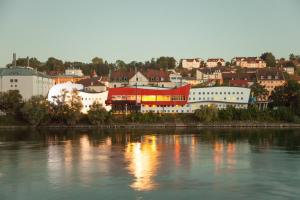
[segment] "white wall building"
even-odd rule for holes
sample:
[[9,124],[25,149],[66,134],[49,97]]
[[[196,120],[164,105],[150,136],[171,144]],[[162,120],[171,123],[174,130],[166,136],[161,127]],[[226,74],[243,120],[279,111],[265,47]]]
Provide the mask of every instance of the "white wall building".
[[53,102],[54,102],[55,97],[58,97],[62,95],[65,90],[67,93],[67,97],[65,101],[69,101],[68,97],[70,93],[74,90],[78,91],[78,96],[82,97],[81,98],[82,103],[83,107],[81,111],[83,113],[87,113],[93,103],[96,102],[100,103],[107,111],[111,110],[111,106],[106,106],[105,102],[107,99],[108,91],[103,92],[99,93],[90,93],[82,91],[84,89],[83,85],[79,84],[75,84],[70,82],[65,82],[67,83],[58,84],[53,86],[50,90],[48,96],[48,101]]
[[195,68],[199,68],[201,64],[202,61],[204,61],[200,58],[193,58],[191,59],[182,59],[181,62],[183,68],[190,70]]
[[206,66],[210,68],[220,66],[225,66],[225,60],[222,58],[209,58],[211,59],[207,59]]
[[65,70],[65,75],[72,76],[84,76],[84,74],[83,74],[81,69],[71,68],[69,68]]
[[144,113],[148,112],[173,113],[192,113],[203,106],[215,106],[219,109],[224,109],[229,106],[232,106],[236,108],[240,108],[244,109],[248,107],[248,104],[250,96],[250,88],[234,87],[208,87],[204,88],[191,88],[190,90],[188,102],[185,106],[151,106],[153,107],[142,105],[141,108],[141,112]]
[[54,81],[50,78],[44,74],[36,70],[29,67],[13,67],[9,68],[0,68],[0,92],[5,92],[9,90],[19,90],[20,94],[22,95],[23,99],[27,100],[34,96],[38,95],[47,96],[49,89],[54,85]]

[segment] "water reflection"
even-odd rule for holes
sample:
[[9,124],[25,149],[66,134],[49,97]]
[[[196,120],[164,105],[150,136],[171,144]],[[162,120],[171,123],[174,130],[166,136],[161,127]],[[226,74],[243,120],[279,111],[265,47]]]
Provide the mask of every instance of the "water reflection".
[[125,155],[125,159],[129,162],[128,169],[130,174],[134,175],[134,182],[130,186],[134,189],[142,191],[145,191],[153,189],[158,186],[154,179],[156,175],[159,165],[159,152],[157,149],[157,143],[156,145],[157,140],[156,136],[144,136],[141,142],[135,142],[129,143],[126,147]]
[[[95,198],[106,197],[114,193],[122,193],[116,199],[133,199],[136,194],[150,194],[167,190],[176,197],[182,192],[186,195],[195,194],[190,199],[199,199],[198,194],[226,194],[228,198],[233,193],[260,191],[267,192],[271,195],[273,191],[279,191],[286,192],[290,199],[300,195],[298,188],[300,181],[299,171],[300,155],[300,132],[296,130],[186,130],[144,130],[99,130],[51,130],[31,132],[32,131],[0,132],[0,199],[14,199],[14,194],[19,197],[32,198],[31,193],[46,194],[51,199],[64,199],[66,190],[78,194],[83,194],[77,198],[96,193]],[[52,194],[60,195],[51,197]],[[168,195],[165,199],[171,199]],[[272,196],[264,199],[272,199]],[[161,192],[158,196],[164,195]]]

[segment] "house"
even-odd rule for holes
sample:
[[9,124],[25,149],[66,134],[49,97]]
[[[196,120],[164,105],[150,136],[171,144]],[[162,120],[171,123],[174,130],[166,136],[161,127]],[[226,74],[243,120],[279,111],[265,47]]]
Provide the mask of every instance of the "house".
[[137,71],[136,73],[133,71],[116,71],[111,74],[110,82],[109,87],[112,88],[130,86],[147,86],[168,87],[175,87],[176,85],[175,83],[171,82],[169,78],[169,74],[166,71],[160,70],[149,69],[145,71]]
[[113,71],[110,75],[109,80],[110,80],[109,84],[109,88],[125,87],[125,86],[129,85],[129,80],[134,76],[135,72],[133,71],[117,70],[119,71]]
[[65,70],[65,75],[70,76],[76,76],[81,77],[79,76],[84,76],[84,74],[83,74],[81,69],[80,68],[76,68],[72,67],[74,68],[69,68]]
[[202,64],[200,63],[204,61],[200,58],[194,58],[190,59],[182,59],[181,62],[182,67],[189,70],[194,69],[200,68],[201,65]]
[[238,86],[246,85],[245,83],[247,82],[247,87],[249,87],[256,81],[257,75],[256,77],[256,72],[228,72],[223,72],[222,74],[223,84],[231,86],[234,85],[240,85]]
[[271,94],[271,93],[275,88],[276,87],[284,85],[286,81],[285,82],[285,78],[283,74],[283,71],[277,68],[264,68],[262,69],[258,69],[256,74],[258,83],[263,86],[268,90],[270,96]]
[[221,69],[220,67],[216,67],[212,68],[208,68],[198,69],[196,72],[196,79],[200,81],[201,83],[210,82],[208,81],[213,81],[217,83],[222,84],[223,82],[222,76]]
[[295,73],[295,68],[292,66],[286,66],[284,67],[283,68],[283,69],[286,73],[290,75],[294,75]]
[[169,78],[171,82],[175,83],[175,87],[176,86],[178,87],[183,85],[183,79],[181,74],[179,73],[173,72],[169,74]]
[[0,68],[0,92],[5,92],[9,90],[18,90],[24,99],[24,100],[28,100],[29,99],[33,96],[39,95],[46,96],[49,90],[54,84],[54,82],[52,78],[47,75],[43,73],[39,72],[35,69],[28,67],[12,66],[14,67],[6,68]]
[[100,77],[93,77],[84,79],[78,81],[77,84],[82,84],[84,87],[84,91],[89,92],[102,92],[106,91],[106,87],[105,84],[102,83]]
[[258,57],[236,57],[232,59],[232,64],[236,66],[239,66],[243,68],[265,68],[266,66],[266,62]]
[[208,60],[207,58],[206,66],[209,68],[220,66],[225,66],[225,60],[222,58],[209,58]]

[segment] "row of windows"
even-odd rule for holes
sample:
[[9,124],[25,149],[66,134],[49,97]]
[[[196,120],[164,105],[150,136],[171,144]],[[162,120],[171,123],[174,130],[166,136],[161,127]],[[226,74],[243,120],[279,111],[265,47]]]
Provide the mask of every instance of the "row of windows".
[[[174,112],[178,113],[182,112],[181,113],[187,112],[191,112],[188,110],[184,111],[184,110],[179,111],[181,110],[174,110],[176,111],[172,110],[166,110],[158,111],[158,110],[155,112],[160,113],[158,112],[171,113],[176,113]],[[145,113],[149,113],[154,111],[148,110],[143,110],[140,112]]]
[[[221,94],[219,95],[225,94],[223,95],[229,94],[227,95],[234,94],[232,95],[239,94],[243,94],[243,92],[231,92],[233,93],[229,92],[218,92],[220,93],[216,92],[202,92],[203,95],[208,94],[206,95],[212,94],[213,95],[214,94],[216,95]],[[197,92],[193,92],[193,95],[197,94],[195,93]],[[201,95],[201,92],[198,92],[199,95]]]
[[13,82],[18,82],[18,79],[10,79],[11,84]]
[[101,100],[101,98],[83,98],[83,97],[80,99],[85,100]]
[[[209,98],[208,96],[207,98],[203,97],[204,98],[199,97],[198,100],[214,100],[214,97]],[[245,98],[241,97],[236,97],[236,100],[242,100]],[[193,98],[189,97],[189,100],[196,100],[196,99],[194,96]],[[222,98],[225,100],[230,100],[230,97],[227,98],[227,97]],[[220,100],[219,98],[218,100]],[[231,100],[233,100],[232,98]]]

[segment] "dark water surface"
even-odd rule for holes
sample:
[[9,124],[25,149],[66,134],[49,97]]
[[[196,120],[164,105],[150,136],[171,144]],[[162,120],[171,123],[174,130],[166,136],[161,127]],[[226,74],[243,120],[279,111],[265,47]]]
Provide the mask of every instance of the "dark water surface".
[[186,129],[176,130],[168,129],[146,130],[68,130],[22,130],[14,131],[0,130],[0,200],[20,199],[24,200],[49,199],[209,199],[300,199],[300,130],[274,129],[236,129],[232,130],[222,129]]

